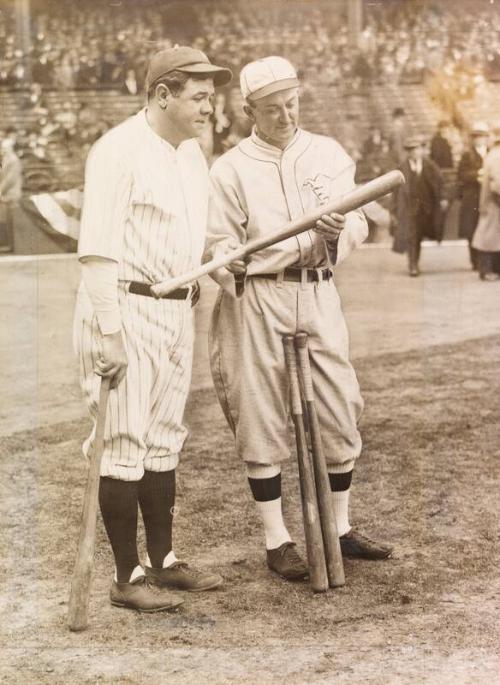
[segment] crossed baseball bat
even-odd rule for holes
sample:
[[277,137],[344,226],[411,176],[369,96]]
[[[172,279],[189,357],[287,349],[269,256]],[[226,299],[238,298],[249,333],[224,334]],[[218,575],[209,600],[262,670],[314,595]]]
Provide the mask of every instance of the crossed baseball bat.
[[[321,445],[321,439],[314,401],[307,346],[307,336],[299,334],[294,338],[287,337],[284,341],[285,354],[292,392],[292,414],[296,431],[300,473],[303,513],[312,590],[319,591],[344,584],[344,574],[337,531],[333,512],[327,472]],[[83,505],[79,537],[70,593],[67,624],[71,631],[82,631],[88,626],[88,612],[95,546],[100,468],[104,445],[104,432],[111,379],[103,378],[101,382],[95,436],[92,448]],[[165,296],[172,291],[195,281],[203,275],[212,273],[236,260],[243,259],[260,250],[311,229],[324,214],[339,213],[343,214],[356,209],[393,191],[405,182],[403,174],[397,170],[393,170],[359,187],[342,197],[265,236],[249,241],[245,245],[176,278],[153,285],[151,289],[157,297]],[[302,413],[301,384],[308,420],[311,448],[309,452]],[[295,360],[295,347],[300,363]]]

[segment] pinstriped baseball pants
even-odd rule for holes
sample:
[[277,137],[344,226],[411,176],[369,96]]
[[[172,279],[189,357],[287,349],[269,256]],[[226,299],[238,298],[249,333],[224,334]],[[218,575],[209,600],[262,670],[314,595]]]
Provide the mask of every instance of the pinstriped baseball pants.
[[[110,392],[105,431],[101,475],[128,481],[141,480],[145,470],[159,472],[176,468],[187,431],[182,422],[191,379],[193,339],[193,318],[190,302],[163,299],[159,300],[129,293],[119,287],[119,298],[122,317],[122,329],[128,357],[127,374],[118,387]],[[86,456],[94,438],[99,386],[99,378],[94,371],[95,362],[100,352],[98,324],[85,290],[81,288],[78,295],[74,321],[73,339],[80,366],[80,383],[95,426],[82,447]]]

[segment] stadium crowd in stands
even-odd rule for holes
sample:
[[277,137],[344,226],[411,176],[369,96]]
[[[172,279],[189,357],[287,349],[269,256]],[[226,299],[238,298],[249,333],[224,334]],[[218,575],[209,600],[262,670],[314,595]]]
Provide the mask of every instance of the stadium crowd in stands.
[[152,48],[184,40],[202,49],[215,59],[221,56],[237,71],[258,53],[267,54],[276,50],[295,61],[304,71],[336,84],[350,80],[353,87],[360,87],[367,81],[420,82],[427,72],[440,71],[450,76],[462,72],[500,79],[500,16],[485,9],[454,11],[452,5],[434,2],[418,10],[412,2],[366,4],[365,26],[357,48],[350,43],[346,22],[341,20],[337,13],[311,6],[287,13],[275,3],[261,3],[258,13],[252,3],[190,3],[189,10],[184,3],[182,22],[176,24],[169,19],[169,3],[131,4],[119,13],[113,4],[68,3],[63,12],[55,13],[41,6],[33,15],[31,24],[32,44],[30,54],[26,56],[14,30],[14,18],[6,11],[0,12],[0,86],[24,89],[29,73],[26,64],[27,57],[32,80],[44,87],[65,89],[113,86],[133,93],[143,85],[146,60]]
[[[69,157],[82,160],[90,144],[113,124],[86,103],[85,90],[112,89],[131,96],[141,96],[148,54],[159,47],[186,42],[205,51],[214,60],[229,64],[237,75],[242,65],[260,54],[280,53],[299,66],[304,89],[323,84],[337,94],[365,92],[367,85],[389,83],[427,83],[435,100],[448,112],[457,99],[471,97],[477,83],[487,78],[500,80],[500,14],[490,12],[483,6],[455,12],[451,3],[430,2],[417,11],[413,2],[366,3],[364,26],[357,47],[351,42],[345,19],[335,12],[325,11],[324,4],[295,6],[293,12],[284,12],[278,3],[259,4],[238,2],[229,3],[201,2],[182,5],[182,21],[174,14],[180,3],[120,3],[120,12],[114,4],[66,3],[63,12],[55,12],[49,2],[33,3],[30,27],[32,48],[24,55],[22,42],[15,30],[15,17],[7,10],[0,12],[0,90],[17,91],[22,97],[22,108],[35,115],[30,126],[16,130],[17,147],[25,162],[31,160],[48,171],[35,179],[35,186],[50,178],[51,149],[64,149]],[[357,160],[362,160],[365,176],[390,166],[390,131],[373,131],[364,147],[360,145],[356,121],[343,123],[347,138],[350,124],[355,145],[351,151],[348,139],[342,141]],[[234,89],[219,101],[214,116],[215,154],[222,151],[248,132]],[[52,91],[62,93],[58,101],[45,96]],[[65,99],[66,92],[79,96]]]

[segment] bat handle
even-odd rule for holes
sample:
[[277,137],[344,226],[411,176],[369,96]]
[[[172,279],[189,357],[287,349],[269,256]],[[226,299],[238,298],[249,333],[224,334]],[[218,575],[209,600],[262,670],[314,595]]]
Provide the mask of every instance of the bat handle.
[[302,415],[302,405],[299,382],[298,379],[298,373],[293,336],[285,336],[283,340],[285,359],[290,385],[291,410],[293,415]]
[[304,398],[306,402],[314,402],[314,393],[310,368],[308,345],[308,335],[304,332],[300,332],[295,335],[295,344],[299,361],[299,367],[301,370],[301,379],[303,383]]

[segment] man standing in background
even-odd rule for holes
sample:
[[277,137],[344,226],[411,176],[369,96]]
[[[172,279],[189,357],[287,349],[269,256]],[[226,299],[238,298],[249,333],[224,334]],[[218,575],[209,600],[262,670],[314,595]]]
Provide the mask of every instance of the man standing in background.
[[479,266],[477,253],[472,243],[479,217],[479,206],[483,163],[488,149],[489,135],[489,128],[484,122],[476,122],[470,132],[470,141],[469,148],[465,150],[458,164],[456,181],[457,187],[457,196],[460,201],[459,222],[459,237],[467,239],[469,246],[470,263],[473,270],[477,270]]
[[0,196],[0,253],[5,252],[12,252],[14,245],[14,229],[13,224],[14,214],[14,210],[22,195],[22,165],[20,160],[15,151],[15,139],[9,136],[4,139],[1,143]]
[[393,247],[394,251],[400,253],[406,252],[408,256],[408,267],[410,276],[415,277],[419,275],[419,263],[422,239],[427,238],[440,242],[442,238],[443,224],[443,213],[449,204],[443,196],[443,180],[440,170],[432,160],[425,156],[425,149],[423,140],[418,135],[405,139],[404,146],[407,156],[406,160],[400,167],[405,177],[406,183],[396,190],[396,211],[397,223]]

